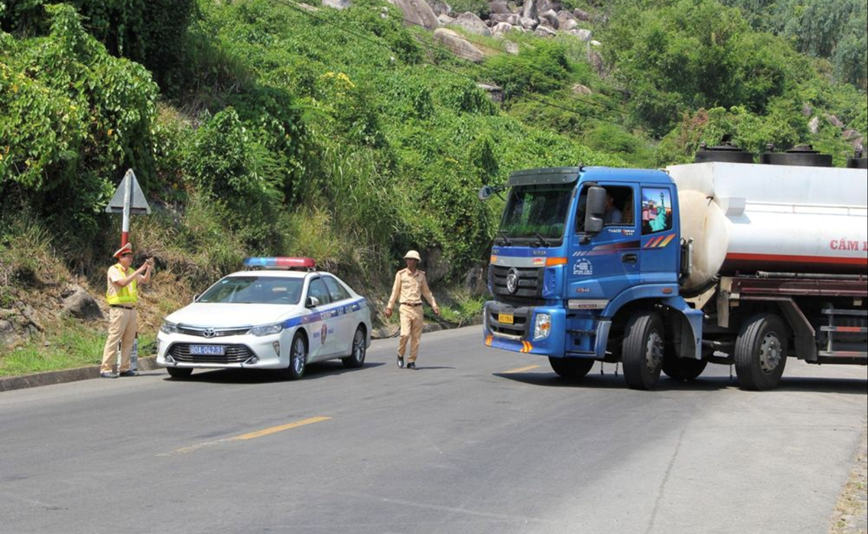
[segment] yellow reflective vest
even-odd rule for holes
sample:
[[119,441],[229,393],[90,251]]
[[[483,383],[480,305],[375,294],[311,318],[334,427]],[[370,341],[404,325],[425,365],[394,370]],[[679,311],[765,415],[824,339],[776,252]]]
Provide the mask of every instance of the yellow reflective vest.
[[[108,284],[109,288],[106,294],[106,298],[109,305],[128,305],[137,303],[137,281],[134,277],[127,286],[119,288],[113,284],[109,278]],[[126,277],[135,272],[131,269],[125,270],[122,264],[117,264],[112,268],[115,268]]]

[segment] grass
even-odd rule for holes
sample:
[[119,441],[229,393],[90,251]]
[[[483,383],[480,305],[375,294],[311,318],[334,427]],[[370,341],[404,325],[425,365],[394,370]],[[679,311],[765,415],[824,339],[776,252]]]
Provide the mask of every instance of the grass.
[[[92,329],[72,319],[64,319],[50,329],[54,333],[40,338],[34,337],[27,343],[14,349],[6,355],[0,355],[0,376],[16,376],[96,365],[100,364],[106,335],[105,331]],[[139,338],[139,356],[149,355],[153,351],[156,335],[142,332]]]

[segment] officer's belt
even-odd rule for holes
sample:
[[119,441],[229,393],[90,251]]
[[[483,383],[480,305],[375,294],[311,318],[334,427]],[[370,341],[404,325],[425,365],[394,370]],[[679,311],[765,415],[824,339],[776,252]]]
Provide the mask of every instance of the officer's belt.
[[422,306],[423,304],[422,302],[416,303],[406,303],[402,302],[401,305],[412,306]]

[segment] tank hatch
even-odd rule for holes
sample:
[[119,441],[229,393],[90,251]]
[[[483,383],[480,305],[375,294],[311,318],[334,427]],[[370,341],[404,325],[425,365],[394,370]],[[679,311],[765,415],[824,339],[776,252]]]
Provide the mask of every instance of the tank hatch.
[[799,145],[784,152],[774,152],[774,145],[767,145],[767,152],[760,155],[760,163],[764,164],[794,166],[825,167],[833,167],[832,156],[827,154],[823,154],[813,149],[813,145]]
[[695,154],[694,163],[710,162],[749,163],[754,163],[753,155],[739,147],[728,142],[724,141],[721,145],[708,147],[705,143],[700,144],[700,149]]
[[868,169],[868,157],[865,156],[862,148],[858,148],[855,152],[853,157],[848,157],[847,164],[848,168],[864,169]]

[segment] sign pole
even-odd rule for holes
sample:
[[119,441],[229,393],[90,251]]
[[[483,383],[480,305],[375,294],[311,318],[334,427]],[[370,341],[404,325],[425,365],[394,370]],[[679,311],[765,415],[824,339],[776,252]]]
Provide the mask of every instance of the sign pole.
[[132,180],[129,176],[130,172],[128,170],[125,182],[122,228],[122,232],[121,247],[125,246],[129,241],[130,215],[130,209],[132,197]]

